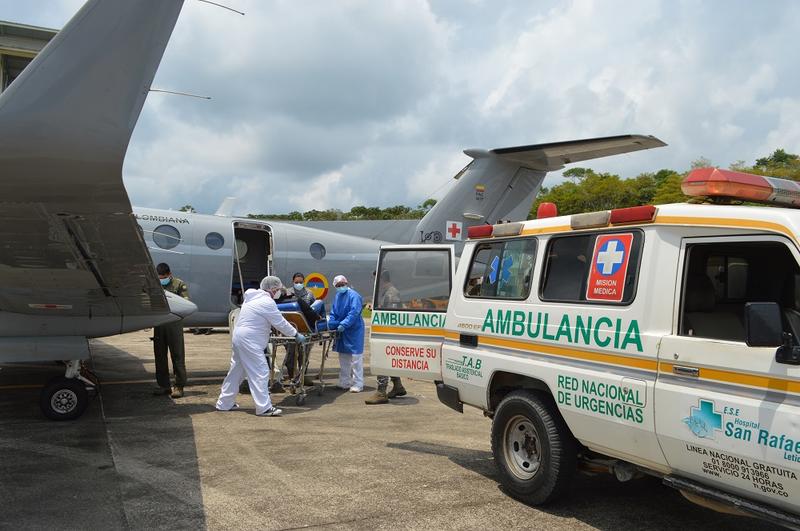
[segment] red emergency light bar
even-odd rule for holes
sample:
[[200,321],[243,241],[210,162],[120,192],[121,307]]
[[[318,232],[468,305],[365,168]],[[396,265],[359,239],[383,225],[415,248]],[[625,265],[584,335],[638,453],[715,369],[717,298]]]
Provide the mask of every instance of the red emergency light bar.
[[694,196],[723,197],[755,202],[770,203],[776,203],[788,206],[800,207],[800,184],[794,181],[763,176],[716,168],[700,168],[690,172],[681,184],[681,189],[685,195]]
[[523,223],[519,222],[500,223],[493,225],[481,225],[469,227],[467,229],[467,235],[469,239],[473,239],[489,237],[499,237],[516,236],[522,233]]
[[492,236],[493,229],[493,225],[479,225],[468,227],[467,231],[467,235],[469,239],[483,238]]
[[622,224],[633,223],[650,222],[655,219],[656,207],[652,205],[645,205],[641,206],[631,207],[611,210],[610,215],[610,224]]

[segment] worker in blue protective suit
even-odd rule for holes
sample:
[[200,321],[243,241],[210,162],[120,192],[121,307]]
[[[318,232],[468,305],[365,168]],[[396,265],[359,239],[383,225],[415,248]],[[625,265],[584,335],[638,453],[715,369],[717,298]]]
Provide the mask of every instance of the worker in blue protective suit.
[[362,298],[355,290],[350,287],[346,277],[337,274],[332,283],[337,291],[328,320],[328,328],[337,330],[337,336],[334,349],[339,355],[340,369],[338,387],[342,389],[349,389],[350,392],[357,393],[363,391],[363,353],[365,328],[362,316]]

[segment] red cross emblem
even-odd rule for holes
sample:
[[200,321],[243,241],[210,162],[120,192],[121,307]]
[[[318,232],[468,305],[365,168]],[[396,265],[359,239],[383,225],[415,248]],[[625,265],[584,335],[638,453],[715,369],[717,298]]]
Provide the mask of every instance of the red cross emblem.
[[447,222],[447,227],[446,231],[448,235],[447,239],[454,240],[460,240],[460,233],[462,232],[461,223],[455,222]]

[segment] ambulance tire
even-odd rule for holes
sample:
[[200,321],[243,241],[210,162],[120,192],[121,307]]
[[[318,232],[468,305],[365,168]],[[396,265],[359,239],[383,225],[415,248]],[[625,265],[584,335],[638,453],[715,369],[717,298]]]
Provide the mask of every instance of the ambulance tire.
[[569,488],[577,466],[577,444],[550,397],[522,390],[511,393],[502,400],[497,409],[493,420],[491,438],[493,455],[503,485],[513,497],[532,505],[543,505],[556,499]]

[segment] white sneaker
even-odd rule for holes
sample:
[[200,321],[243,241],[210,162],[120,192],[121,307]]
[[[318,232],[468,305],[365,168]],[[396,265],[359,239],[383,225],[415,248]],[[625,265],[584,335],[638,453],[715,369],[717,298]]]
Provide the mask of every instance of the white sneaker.
[[349,392],[353,393],[357,393],[362,392],[363,389],[356,386],[352,386],[351,388],[350,386]]
[[216,408],[218,412],[219,411],[225,412],[228,411],[234,411],[240,409],[240,407],[238,403],[234,403],[234,405],[229,409],[224,409]]
[[339,389],[346,390],[348,390],[352,387],[348,385],[344,385],[338,384],[335,386]]
[[278,408],[274,407],[273,407],[260,414],[256,414],[257,416],[268,417],[272,417],[281,416],[282,412],[282,410]]

